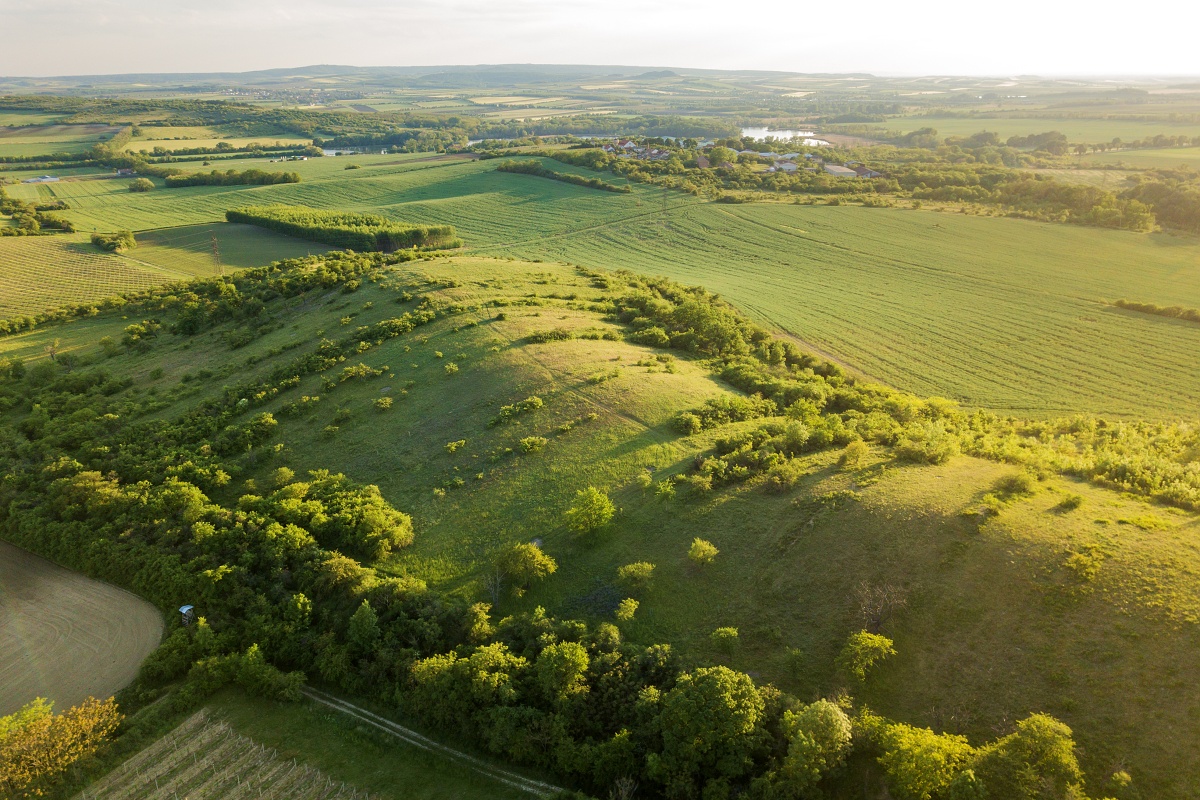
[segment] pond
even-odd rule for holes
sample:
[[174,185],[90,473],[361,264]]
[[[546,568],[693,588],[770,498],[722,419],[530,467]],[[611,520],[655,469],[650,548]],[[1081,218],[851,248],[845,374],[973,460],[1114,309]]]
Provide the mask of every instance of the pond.
[[815,136],[815,132],[810,130],[774,130],[764,127],[744,127],[741,132],[743,138],[750,138],[760,141],[770,138],[774,138],[778,140],[786,140],[794,138],[810,138]]

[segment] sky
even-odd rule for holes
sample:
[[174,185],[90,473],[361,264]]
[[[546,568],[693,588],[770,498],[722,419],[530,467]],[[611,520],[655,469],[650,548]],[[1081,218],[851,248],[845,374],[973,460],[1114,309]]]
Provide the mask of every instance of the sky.
[[379,66],[515,63],[593,64],[818,72],[869,72],[881,75],[1200,75],[1200,49],[1169,34],[1200,29],[1200,1],[1160,0],[1149,14],[1109,0],[1085,4],[1066,0],[1007,0],[1003,3],[933,0],[918,4],[886,0],[854,0],[838,4],[764,0],[746,5],[728,0],[685,0],[676,3],[623,0],[229,0],[0,0],[0,76],[38,76],[162,72],[229,72],[320,64]]

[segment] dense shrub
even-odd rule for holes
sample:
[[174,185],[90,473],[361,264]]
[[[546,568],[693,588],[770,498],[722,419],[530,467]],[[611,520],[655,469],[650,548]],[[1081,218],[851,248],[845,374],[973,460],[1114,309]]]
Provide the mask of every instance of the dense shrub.
[[227,221],[255,225],[289,235],[360,251],[392,252],[402,248],[438,249],[461,246],[453,227],[448,225],[408,225],[376,215],[316,210],[298,206],[272,205],[232,209],[226,212]]
[[105,234],[99,233],[93,233],[91,237],[92,244],[108,252],[120,253],[136,247],[136,242],[133,232],[126,230]]
[[216,170],[206,173],[201,172],[184,174],[170,175],[165,178],[166,188],[177,188],[193,186],[263,185],[273,185],[300,182],[300,176],[294,172],[267,172],[256,169],[237,171],[232,169],[223,172]]

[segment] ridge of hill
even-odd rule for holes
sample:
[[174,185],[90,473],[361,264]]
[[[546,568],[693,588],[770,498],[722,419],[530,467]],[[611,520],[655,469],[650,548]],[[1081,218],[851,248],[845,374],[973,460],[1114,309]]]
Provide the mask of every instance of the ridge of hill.
[[[1186,797],[1195,789],[1200,766],[1189,746],[1200,711],[1182,688],[1197,671],[1196,515],[1062,475],[1051,456],[1101,446],[1106,424],[1084,420],[1020,426],[851,380],[834,367],[773,342],[712,296],[668,283],[565,265],[461,256],[398,262],[352,278],[290,289],[291,276],[346,257],[334,255],[196,285],[196,299],[174,294],[3,342],[8,359],[26,355],[24,379],[8,378],[6,397],[102,369],[130,424],[172,423],[208,403],[229,408],[229,424],[250,426],[265,411],[275,420],[268,444],[227,451],[228,478],[205,490],[222,503],[273,490],[281,467],[294,476],[327,469],[376,486],[387,501],[413,515],[414,543],[369,564],[405,586],[417,581],[451,602],[491,601],[494,618],[537,618],[537,608],[602,627],[628,596],[639,600],[635,617],[618,623],[622,637],[640,646],[666,640],[688,665],[718,663],[749,672],[803,699],[830,695],[843,686],[834,662],[847,636],[862,627],[885,631],[899,651],[855,695],[889,717],[984,742],[1030,712],[1047,711],[1073,727],[1097,788],[1121,764],[1151,796]],[[488,582],[505,548],[533,540],[560,565],[555,575],[524,587]],[[589,485],[609,495],[619,509],[610,525],[590,538],[571,533],[563,514]],[[223,320],[210,288],[231,285],[248,294],[265,278],[274,286],[259,311]],[[265,389],[308,349],[337,340],[341,357],[279,389]],[[5,412],[9,452],[21,452],[18,435],[39,437],[38,412],[14,399]],[[650,585],[632,589],[618,577],[617,568],[639,561],[656,565]],[[686,557],[690,541],[709,539],[720,551],[712,565],[699,569]],[[1136,426],[1119,426],[1122,447],[1146,447]],[[214,321],[184,330],[193,305]],[[59,339],[57,365],[43,357],[49,336]],[[945,435],[990,459],[956,454]],[[856,461],[841,454],[847,442],[862,441]],[[712,634],[734,628],[736,645]],[[127,341],[104,355],[103,339]],[[152,333],[142,315],[168,326]]]

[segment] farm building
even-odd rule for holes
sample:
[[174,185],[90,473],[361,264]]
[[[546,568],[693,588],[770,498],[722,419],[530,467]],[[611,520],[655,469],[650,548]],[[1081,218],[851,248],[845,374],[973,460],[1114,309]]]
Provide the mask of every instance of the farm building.
[[855,178],[859,177],[857,172],[853,169],[839,165],[827,164],[824,167],[825,172],[839,178]]
[[58,177],[48,175],[44,175],[36,178],[28,179],[22,182],[27,184],[38,183],[47,183],[60,181]]
[[866,178],[874,178],[883,177],[881,173],[871,169],[863,165],[859,165],[852,168],[859,177]]
[[710,168],[710,162],[708,158],[703,155],[699,155],[697,158],[697,166],[702,169]]

